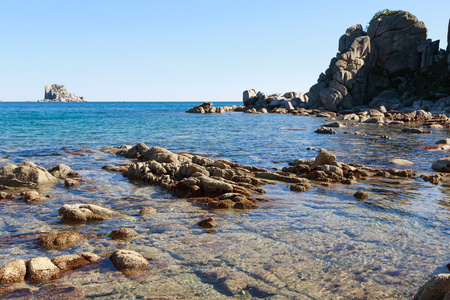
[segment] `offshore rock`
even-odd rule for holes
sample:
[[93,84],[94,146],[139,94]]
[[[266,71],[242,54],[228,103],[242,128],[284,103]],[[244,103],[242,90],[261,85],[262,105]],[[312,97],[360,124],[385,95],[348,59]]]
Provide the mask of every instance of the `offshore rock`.
[[79,173],[75,171],[74,171],[68,166],[64,164],[59,164],[59,165],[52,167],[48,169],[49,173],[51,173],[54,177],[64,179],[66,178],[81,177]]
[[58,180],[45,169],[38,166],[31,162],[24,162],[17,165],[9,164],[0,169],[0,187],[39,187],[44,185],[48,185],[55,184]]
[[39,100],[38,102],[87,102],[85,98],[83,97],[79,97],[67,91],[64,85],[52,84],[54,85],[46,85],[45,88],[45,95],[43,100]]

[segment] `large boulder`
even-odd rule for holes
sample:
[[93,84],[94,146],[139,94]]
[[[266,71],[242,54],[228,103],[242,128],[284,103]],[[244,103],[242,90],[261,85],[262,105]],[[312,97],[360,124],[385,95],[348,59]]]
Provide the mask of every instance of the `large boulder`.
[[0,268],[0,285],[11,285],[17,283],[23,282],[26,274],[26,266],[25,261],[21,260],[17,260],[6,264]]
[[450,273],[445,273],[443,274],[439,274],[435,275],[428,281],[422,286],[418,290],[414,297],[414,300],[446,300],[450,299]]
[[60,269],[54,264],[52,262],[49,258],[45,257],[38,257],[30,260],[26,262],[27,270],[27,278],[30,282],[34,284],[39,283],[44,283],[56,279],[60,278]]
[[134,251],[130,250],[118,250],[111,254],[109,259],[110,259],[116,269],[125,273],[131,273],[146,268],[148,265],[148,261],[140,254]]
[[316,157],[312,165],[315,167],[323,165],[334,165],[336,161],[336,156],[331,152],[325,149],[321,149],[319,154]]
[[58,233],[54,234],[50,234],[44,235],[38,238],[38,245],[41,247],[51,249],[57,249],[59,250],[69,248],[73,246],[79,242],[84,239],[84,236],[77,232],[71,231],[65,231]]
[[31,162],[24,162],[17,165],[9,164],[0,169],[0,186],[13,187],[36,187],[55,184],[58,180],[45,169]]
[[259,99],[257,97],[256,91],[253,89],[249,89],[251,90],[245,90],[243,93],[243,102],[244,106],[248,106],[253,104],[255,100]]
[[83,97],[79,97],[67,91],[64,85],[52,84],[54,85],[46,85],[45,88],[45,92],[44,99],[42,100],[37,101],[39,102],[87,102],[85,98]]
[[110,209],[95,205],[89,204],[65,204],[58,210],[58,214],[62,217],[64,221],[69,222],[78,222],[101,221],[111,219],[119,216],[120,214]]

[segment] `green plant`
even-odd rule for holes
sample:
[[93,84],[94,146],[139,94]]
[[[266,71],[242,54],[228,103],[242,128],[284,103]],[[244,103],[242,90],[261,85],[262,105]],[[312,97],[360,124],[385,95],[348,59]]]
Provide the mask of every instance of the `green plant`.
[[383,9],[385,10],[381,10],[376,13],[375,14],[372,19],[373,20],[374,20],[388,16],[395,15],[397,15],[405,13],[405,11],[401,10],[395,10]]

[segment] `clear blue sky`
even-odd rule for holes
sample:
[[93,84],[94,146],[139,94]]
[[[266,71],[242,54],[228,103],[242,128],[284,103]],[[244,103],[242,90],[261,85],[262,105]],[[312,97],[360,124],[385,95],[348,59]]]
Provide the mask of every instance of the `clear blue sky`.
[[82,0],[70,1],[0,0],[0,99],[20,101],[42,99],[45,84],[64,84],[70,92],[86,97],[88,101],[124,100],[195,100],[202,101],[241,100],[243,90],[253,88],[269,93],[293,91],[306,92],[328,66],[330,59],[336,54],[339,37],[353,24],[362,24],[364,28],[375,12],[385,8],[408,10],[425,23],[429,31],[429,38],[441,40],[441,49],[447,45],[447,31],[450,14],[450,0],[424,1],[334,1],[196,0],[174,1],[169,0],[151,1]]

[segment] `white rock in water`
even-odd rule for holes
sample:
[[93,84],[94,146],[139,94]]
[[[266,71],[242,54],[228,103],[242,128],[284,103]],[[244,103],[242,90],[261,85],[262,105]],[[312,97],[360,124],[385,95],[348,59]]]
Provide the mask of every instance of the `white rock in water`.
[[54,85],[46,85],[45,88],[45,95],[43,100],[39,100],[38,102],[87,102],[84,97],[79,97],[67,91],[64,85],[52,84]]

